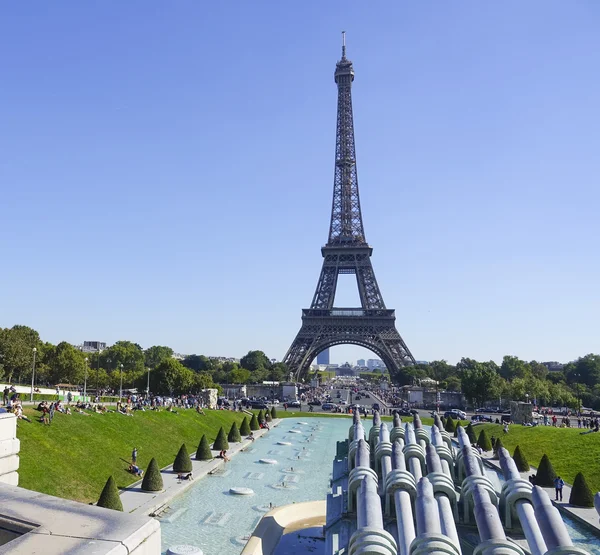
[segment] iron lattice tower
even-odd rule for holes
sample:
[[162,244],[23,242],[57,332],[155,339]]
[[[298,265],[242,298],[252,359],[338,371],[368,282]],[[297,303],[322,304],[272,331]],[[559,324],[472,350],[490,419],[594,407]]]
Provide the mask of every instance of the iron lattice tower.
[[[321,250],[324,261],[310,309],[303,309],[302,327],[285,356],[284,361],[299,380],[307,374],[311,361],[322,351],[332,346],[342,344],[355,344],[369,349],[377,354],[386,365],[393,379],[401,380],[401,368],[407,365],[414,364],[415,360],[395,327],[395,310],[386,308],[371,263],[372,247],[366,242],[360,205],[357,174],[351,90],[354,74],[352,62],[346,58],[345,38],[343,33],[342,59],[337,62],[334,76],[338,92],[334,190],[328,242]],[[337,308],[333,306],[339,274],[355,274],[357,283],[361,306],[356,308]]]

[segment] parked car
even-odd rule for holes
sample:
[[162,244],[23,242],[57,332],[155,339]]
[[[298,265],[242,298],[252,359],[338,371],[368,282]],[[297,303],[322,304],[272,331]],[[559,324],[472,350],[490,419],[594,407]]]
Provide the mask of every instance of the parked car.
[[373,403],[372,408],[374,409],[372,410],[380,411],[380,407],[379,403]]
[[410,410],[406,408],[399,408],[397,409],[393,409],[393,413],[395,411],[400,416],[409,416],[412,414]]
[[321,405],[322,410],[323,410],[327,411],[332,410],[336,407],[335,404],[326,402]]
[[295,400],[297,401],[292,401],[287,405],[290,407],[301,407],[301,405],[300,401],[299,401]]
[[263,401],[251,401],[250,403],[250,407],[253,409],[266,409],[268,408],[266,403]]
[[321,405],[321,401],[315,399],[308,402],[308,405],[319,406]]
[[449,418],[449,417],[456,420],[466,420],[466,413],[458,409],[453,409],[449,410],[444,413],[444,418]]
[[491,416],[481,415],[474,415],[471,420],[473,422],[493,422],[493,418]]

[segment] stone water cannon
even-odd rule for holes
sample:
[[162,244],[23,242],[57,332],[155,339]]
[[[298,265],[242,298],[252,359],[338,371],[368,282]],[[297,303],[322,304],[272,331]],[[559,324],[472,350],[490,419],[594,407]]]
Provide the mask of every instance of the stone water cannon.
[[446,444],[442,436],[440,431],[436,426],[432,426],[431,431],[431,444],[434,446],[437,453],[441,460],[441,462],[444,472],[453,478],[455,475],[455,464],[453,452]]
[[413,414],[413,425],[415,433],[416,439],[423,449],[431,442],[429,436],[423,427],[419,414]]
[[405,426],[405,445],[403,449],[407,467],[417,481],[425,474],[426,467],[425,462],[425,452],[421,445],[417,442],[415,432],[411,424],[407,423]]
[[461,500],[464,522],[468,524],[472,519],[473,513],[477,521],[478,504],[477,499],[479,499],[479,505],[481,506],[483,496],[487,495],[486,508],[488,504],[494,507],[495,516],[499,519],[497,508],[499,501],[498,496],[490,480],[485,474],[484,470],[481,464],[481,459],[475,453],[470,445],[465,444],[461,449],[461,467],[465,476],[461,485]]
[[466,432],[462,426],[458,426],[457,431],[457,435],[460,447],[457,456],[455,466],[457,483],[462,483],[466,477],[464,457],[465,452],[469,451],[473,455],[479,466],[481,475],[485,475],[484,466],[483,462],[479,453],[475,447],[471,445],[471,443]]
[[390,434],[390,439],[392,443],[397,439],[400,438],[404,440],[405,437],[405,433],[400,416],[396,411],[393,417],[393,427]]
[[390,440],[390,433],[386,424],[382,423],[380,427],[379,436],[379,440],[377,443],[375,450],[375,470],[382,476],[382,486],[386,476],[391,471],[392,467],[391,459],[392,455],[392,444]]
[[459,547],[458,537],[456,533],[455,522],[459,521],[458,504],[458,497],[451,474],[445,471],[441,460],[434,445],[430,444],[426,448],[427,477],[432,485],[434,493],[440,507],[440,514],[443,516],[442,523],[452,521],[451,525],[443,526],[443,530],[446,529],[453,533],[456,538],[456,543]]
[[417,493],[415,477],[408,471],[404,454],[404,441],[401,437],[394,441],[392,449],[392,471],[386,475],[384,483],[384,507],[386,516],[390,517],[392,513],[392,508],[395,508],[399,555],[409,555],[411,543],[415,536],[413,509]]
[[441,436],[449,449],[452,453],[452,438],[448,432],[444,428],[441,421],[439,416],[436,412],[434,418],[434,425],[440,432]]
[[366,440],[366,433],[363,426],[362,422],[359,417],[357,422],[353,426],[353,438],[349,445],[348,454],[348,470],[351,471],[355,464],[355,458],[358,442],[360,440]]
[[377,442],[379,438],[379,433],[381,425],[381,418],[379,412],[375,410],[373,417],[373,423],[371,428],[369,431],[369,443],[373,451],[376,446]]
[[377,489],[378,479],[377,473],[370,467],[370,451],[368,443],[364,439],[360,439],[356,442],[355,465],[350,471],[348,479],[347,511],[352,511],[356,505],[356,495],[362,481],[367,480],[373,480]]
[[356,424],[361,423],[362,426],[362,424],[359,412],[355,410],[354,412],[353,410],[353,420],[352,424],[349,429],[349,435],[348,437],[350,441],[354,441],[354,428]]
[[453,539],[444,533],[438,505],[434,493],[433,486],[427,477],[424,477],[419,480],[417,487],[416,509],[417,537],[412,542],[410,548],[410,555],[429,555],[433,553],[437,554],[460,555],[460,549]]
[[535,517],[540,529],[547,548],[546,555],[561,555],[566,554],[581,555],[585,554],[590,555],[584,549],[574,546],[558,509],[553,504],[547,493],[539,486],[533,486],[532,491],[532,499]]
[[398,551],[396,542],[393,536],[384,529],[383,518],[379,496],[377,492],[377,483],[368,478],[361,481],[356,497],[357,519],[357,528],[351,537],[348,544],[348,555],[397,555]]

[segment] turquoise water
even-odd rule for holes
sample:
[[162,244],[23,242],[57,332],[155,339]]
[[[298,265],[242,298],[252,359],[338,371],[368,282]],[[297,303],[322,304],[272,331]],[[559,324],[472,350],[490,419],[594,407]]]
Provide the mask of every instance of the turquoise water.
[[[205,555],[238,555],[261,518],[270,507],[305,501],[324,500],[330,491],[329,481],[337,442],[348,437],[351,418],[309,418],[303,420],[301,416],[297,419],[287,419],[264,436],[256,440],[245,452],[237,454],[231,461],[222,467],[224,473],[204,478],[170,504],[170,509],[160,518],[163,552],[170,546],[180,544],[194,545],[202,549]],[[595,555],[600,555],[600,538],[594,537],[588,528],[562,515],[575,545]],[[485,470],[497,490],[501,490],[502,475],[490,469]],[[228,490],[233,487],[251,488],[255,494],[247,496],[231,495]],[[277,464],[263,464],[258,461],[262,458],[275,459]],[[370,430],[371,422],[365,422],[365,430]],[[278,440],[292,445],[277,445]]]
[[[337,441],[347,438],[351,418],[308,418],[304,421],[300,415],[298,419],[286,419],[278,426],[256,441],[244,452],[233,457],[231,461],[223,466],[224,474],[216,476],[207,476],[170,504],[170,510],[161,517],[162,544],[164,552],[170,546],[180,544],[194,545],[202,549],[205,555],[238,555],[262,516],[269,508],[269,504],[279,506],[302,501],[324,500],[330,491],[329,483]],[[247,496],[231,495],[228,490],[233,487],[245,487],[254,490],[254,495]],[[262,464],[257,461],[262,458],[275,459],[277,464]],[[278,441],[288,442],[292,445],[277,445]]]

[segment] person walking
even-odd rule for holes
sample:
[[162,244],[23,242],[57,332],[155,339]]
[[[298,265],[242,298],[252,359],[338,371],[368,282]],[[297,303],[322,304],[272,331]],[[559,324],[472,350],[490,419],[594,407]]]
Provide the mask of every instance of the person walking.
[[563,480],[560,476],[556,476],[558,477],[554,480],[554,482],[556,497],[555,501],[562,501],[563,499],[562,493],[564,484],[565,484]]
[[134,465],[136,465],[137,461],[137,456],[138,452],[137,451],[137,447],[134,447],[132,451],[131,457],[133,466]]

